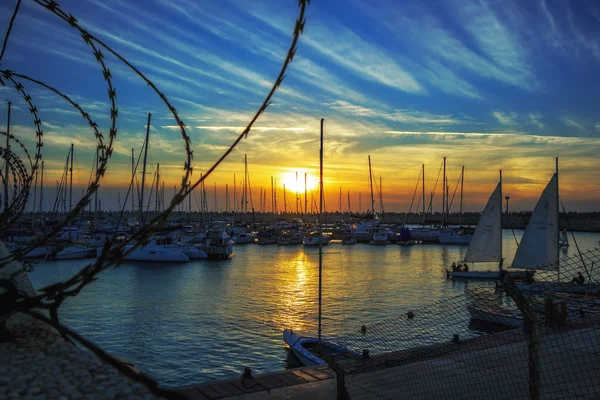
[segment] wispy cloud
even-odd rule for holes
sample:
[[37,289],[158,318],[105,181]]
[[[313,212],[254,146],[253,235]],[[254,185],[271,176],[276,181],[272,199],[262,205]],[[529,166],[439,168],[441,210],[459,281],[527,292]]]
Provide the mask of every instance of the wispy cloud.
[[376,118],[400,123],[423,124],[442,124],[440,125],[456,124],[463,121],[457,119],[450,115],[438,115],[421,111],[405,110],[396,110],[374,109],[350,103],[345,101],[339,100],[329,104],[330,107],[347,115],[370,118]]
[[528,118],[529,116],[529,122],[534,125],[541,129],[545,128],[544,127],[544,125],[541,121],[541,120],[543,117],[540,113],[529,113]]
[[572,119],[565,117],[563,117],[562,120],[563,122],[566,126],[576,128],[583,131],[586,131],[586,128],[582,125],[576,121]]
[[498,111],[494,111],[492,114],[496,120],[500,123],[504,125],[511,126],[515,125],[516,123],[517,114],[514,112],[506,113]]

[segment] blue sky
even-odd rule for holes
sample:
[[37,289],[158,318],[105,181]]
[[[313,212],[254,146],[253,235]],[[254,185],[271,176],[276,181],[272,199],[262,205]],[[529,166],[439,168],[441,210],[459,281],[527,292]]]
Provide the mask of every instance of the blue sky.
[[[573,210],[598,210],[600,167],[599,151],[600,123],[598,92],[600,88],[600,5],[592,1],[386,1],[315,1],[308,7],[306,28],[293,63],[272,104],[250,135],[208,184],[218,183],[221,196],[223,181],[233,182],[234,171],[241,175],[243,153],[248,153],[254,186],[269,186],[271,174],[283,180],[296,170],[314,173],[318,160],[318,121],[323,116],[327,120],[326,159],[330,204],[336,202],[338,187],[366,196],[368,189],[367,154],[372,156],[375,176],[382,176],[387,209],[406,211],[422,163],[426,164],[429,191],[434,183],[442,156],[448,156],[451,186],[462,164],[466,166],[467,210],[479,211],[496,184],[498,168],[505,170],[505,192],[511,193],[516,209],[530,209],[553,172],[553,156],[561,156],[561,195]],[[88,29],[148,75],[172,101],[190,130],[197,172],[206,169],[239,133],[267,93],[280,68],[290,42],[298,9],[296,1],[126,1],[66,0],[59,3]],[[24,0],[1,67],[38,78],[73,96],[107,132],[109,104],[101,72],[88,47],[71,27],[32,1]],[[119,136],[103,187],[107,204],[114,204],[114,187],[123,184],[131,147],[141,147],[147,112],[153,112],[151,151],[153,162],[160,162],[167,181],[178,182],[181,175],[183,144],[165,107],[146,85],[114,57],[106,56],[115,81],[119,111]],[[81,116],[56,97],[27,83],[45,125],[45,161],[59,175],[69,143],[75,142],[79,167],[78,185],[86,184],[94,152],[93,136]],[[14,130],[32,144],[30,117],[12,89],[0,87],[0,95],[15,102]],[[4,33],[16,1],[10,0],[0,3],[0,29]],[[6,125],[4,106],[0,108],[0,126]]]

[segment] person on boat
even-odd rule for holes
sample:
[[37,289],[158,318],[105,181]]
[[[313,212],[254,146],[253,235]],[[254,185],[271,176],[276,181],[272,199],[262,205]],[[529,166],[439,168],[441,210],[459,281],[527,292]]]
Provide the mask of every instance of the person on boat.
[[457,267],[455,262],[453,262],[451,268],[453,272],[456,272],[457,271]]
[[584,284],[585,283],[585,279],[581,272],[578,272],[577,276],[573,278],[571,282],[574,283],[580,284]]
[[468,272],[469,270],[468,265],[465,263],[464,265],[463,272]]

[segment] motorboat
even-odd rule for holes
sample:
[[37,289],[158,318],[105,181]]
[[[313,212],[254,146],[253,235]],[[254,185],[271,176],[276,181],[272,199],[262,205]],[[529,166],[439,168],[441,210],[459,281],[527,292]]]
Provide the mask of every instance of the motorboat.
[[317,232],[313,231],[308,233],[308,235],[305,235],[303,239],[303,244],[306,246],[317,246],[320,244],[324,245],[328,245],[329,243],[329,236],[326,235],[321,232]]
[[[136,248],[128,254],[124,255],[124,260],[129,261],[160,262],[180,263],[189,262],[190,258],[179,246],[164,245],[158,244],[157,239],[153,237],[147,245]],[[126,253],[134,247],[133,245],[127,245],[123,247],[123,253]]]
[[387,245],[391,244],[390,240],[388,238],[388,234],[384,231],[386,230],[378,229],[373,233],[372,239],[369,242],[369,244],[374,245]]
[[93,256],[94,252],[94,249],[80,244],[76,244],[68,247],[66,247],[62,250],[57,252],[55,256],[55,260],[65,260],[87,258],[85,257]]

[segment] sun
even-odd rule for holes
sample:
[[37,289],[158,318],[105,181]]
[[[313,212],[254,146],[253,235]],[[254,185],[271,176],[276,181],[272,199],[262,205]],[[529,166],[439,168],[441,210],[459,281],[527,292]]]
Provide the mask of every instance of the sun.
[[281,175],[281,180],[282,184],[285,184],[285,190],[288,192],[303,194],[305,190],[305,173],[306,175],[306,192],[312,192],[318,188],[318,179],[309,173],[307,173],[305,169],[299,169],[292,172],[286,172]]

